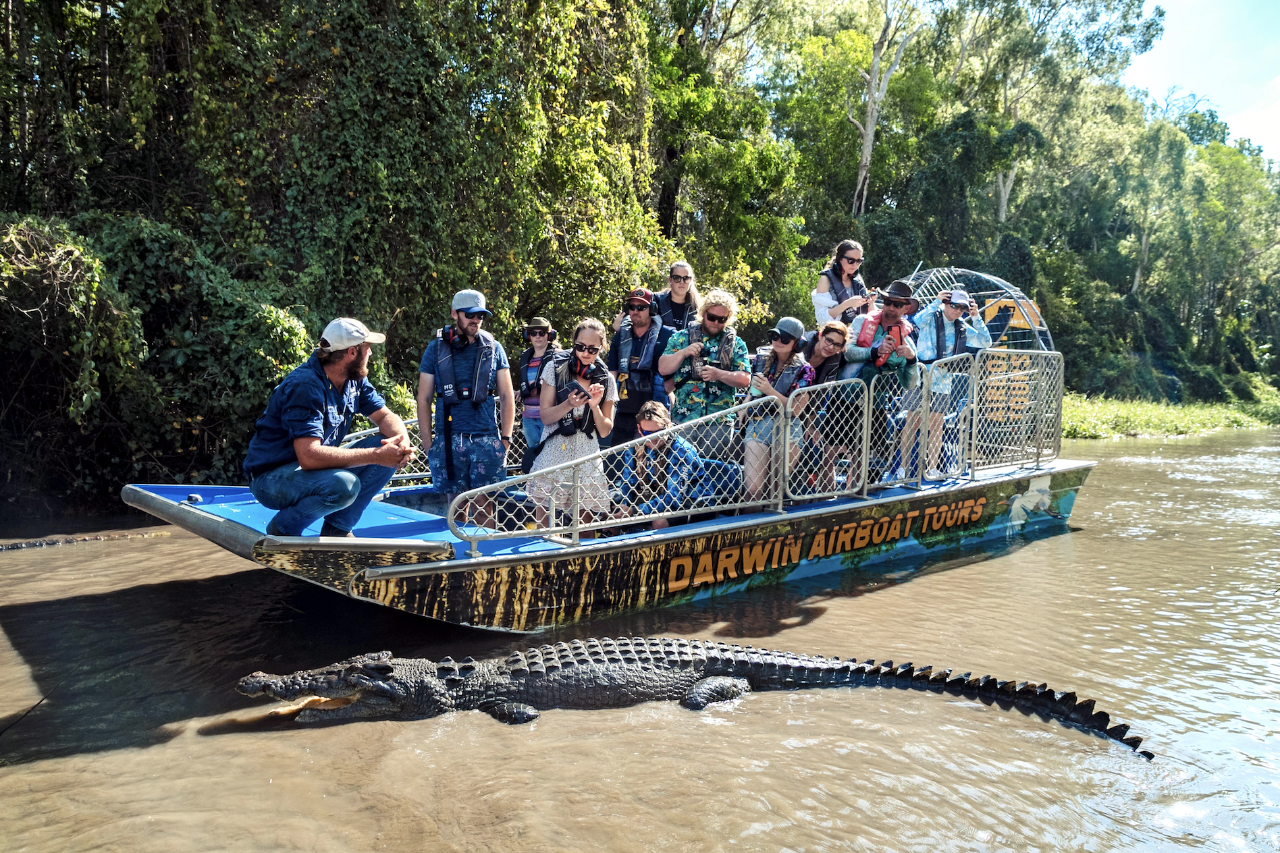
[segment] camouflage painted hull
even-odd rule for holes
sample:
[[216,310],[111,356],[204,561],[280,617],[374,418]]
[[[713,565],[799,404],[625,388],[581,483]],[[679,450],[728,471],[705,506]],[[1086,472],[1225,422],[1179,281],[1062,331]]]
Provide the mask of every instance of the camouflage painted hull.
[[1026,532],[1065,526],[1076,497],[1094,463],[1057,461],[1045,470],[1022,471],[869,501],[835,501],[789,507],[786,512],[702,522],[639,536],[597,540],[537,553],[500,553],[475,559],[454,559],[452,550],[430,552],[391,540],[371,540],[355,550],[348,540],[298,540],[297,546],[261,537],[247,555],[264,565],[339,592],[432,619],[502,631],[531,632],[624,612],[656,608],[835,572],[882,567],[885,572],[909,560],[948,558],[977,546]]

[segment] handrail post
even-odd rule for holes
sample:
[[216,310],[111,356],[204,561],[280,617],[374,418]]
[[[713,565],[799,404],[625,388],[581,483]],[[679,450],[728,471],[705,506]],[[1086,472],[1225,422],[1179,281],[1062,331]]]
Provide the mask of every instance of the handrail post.
[[918,381],[921,386],[921,402],[918,420],[916,460],[916,489],[922,489],[928,461],[930,436],[930,420],[932,412],[932,394],[931,387],[933,378],[929,370],[924,365],[918,365]]
[[[775,429],[782,433],[774,435],[775,453],[774,460],[777,464],[771,466],[775,472],[775,479],[776,511],[780,513],[784,512],[785,496],[785,489],[789,476],[789,457],[790,413],[791,409],[789,396],[787,401],[782,404],[782,410],[779,417],[775,418]],[[776,445],[780,439],[782,446],[778,454]]]
[[576,465],[573,468],[573,479],[571,504],[572,510],[571,533],[572,531],[571,540],[575,546],[580,544],[580,466]]

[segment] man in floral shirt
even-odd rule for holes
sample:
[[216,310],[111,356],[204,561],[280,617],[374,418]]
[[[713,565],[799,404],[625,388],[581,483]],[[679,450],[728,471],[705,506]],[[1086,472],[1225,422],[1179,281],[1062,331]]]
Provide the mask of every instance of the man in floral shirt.
[[[672,335],[659,362],[659,370],[665,376],[674,376],[675,398],[672,410],[673,422],[680,424],[727,410],[735,404],[735,391],[750,384],[750,363],[746,344],[731,327],[737,312],[737,300],[727,291],[716,289],[704,295],[696,321]],[[731,416],[707,422],[686,435],[706,458],[725,458],[731,446],[733,424]]]

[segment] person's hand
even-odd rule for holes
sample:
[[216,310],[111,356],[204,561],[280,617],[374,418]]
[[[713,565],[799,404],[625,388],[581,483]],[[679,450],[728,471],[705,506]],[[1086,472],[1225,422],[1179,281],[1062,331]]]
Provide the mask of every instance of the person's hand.
[[575,407],[585,404],[589,398],[589,394],[579,386],[570,390],[569,401]]
[[589,389],[588,393],[591,405],[593,408],[598,406],[605,392],[605,390],[603,386],[599,384],[592,384]]
[[396,438],[384,439],[379,447],[375,449],[374,456],[377,464],[387,467],[399,468],[405,458],[405,450],[400,444]]
[[894,349],[894,353],[905,359],[909,360],[914,357],[915,353],[909,344],[905,343]]
[[894,352],[893,339],[886,335],[878,346],[877,349],[879,355],[887,357]]
[[851,304],[851,307],[857,309],[868,302],[868,297],[860,296],[855,295],[848,300]]
[[701,354],[704,348],[704,344],[701,342],[696,342],[688,345],[683,351],[686,357],[695,357]]
[[632,517],[635,513],[634,507],[627,505],[621,505],[613,512],[613,517],[616,519],[623,519]]
[[772,390],[772,386],[769,382],[766,377],[760,374],[753,374],[751,377],[751,387],[756,390],[764,394],[768,394]]

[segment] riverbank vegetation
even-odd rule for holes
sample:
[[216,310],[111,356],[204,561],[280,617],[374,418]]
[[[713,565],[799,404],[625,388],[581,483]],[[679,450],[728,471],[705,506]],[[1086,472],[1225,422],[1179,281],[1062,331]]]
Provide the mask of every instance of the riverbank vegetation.
[[1175,404],[1138,400],[1120,400],[1069,393],[1063,400],[1063,434],[1064,438],[1095,439],[1116,437],[1185,436],[1205,433],[1223,429],[1251,429],[1280,426],[1280,393],[1268,388],[1253,402]]
[[1277,377],[1273,356],[1280,338],[1280,178],[1261,152],[1191,96],[1154,99],[1117,83],[1127,64],[1160,36],[1162,12],[1134,0],[538,0],[145,0],[95,3],[6,0],[0,43],[0,329],[9,357],[0,363],[0,458],[11,493],[110,497],[122,481],[234,480],[255,419],[278,377],[304,357],[329,317],[352,314],[389,333],[374,376],[412,386],[419,357],[459,287],[480,287],[496,309],[491,328],[515,351],[522,322],[543,314],[565,329],[582,315],[613,316],[630,285],[662,286],[669,261],[687,256],[704,286],[725,286],[744,299],[743,335],[755,342],[777,314],[812,317],[807,294],[836,241],[851,236],[866,244],[868,284],[882,285],[923,265],[980,268],[1006,278],[1037,299],[1065,357],[1068,386],[1084,394],[1153,401],[1248,402]]

